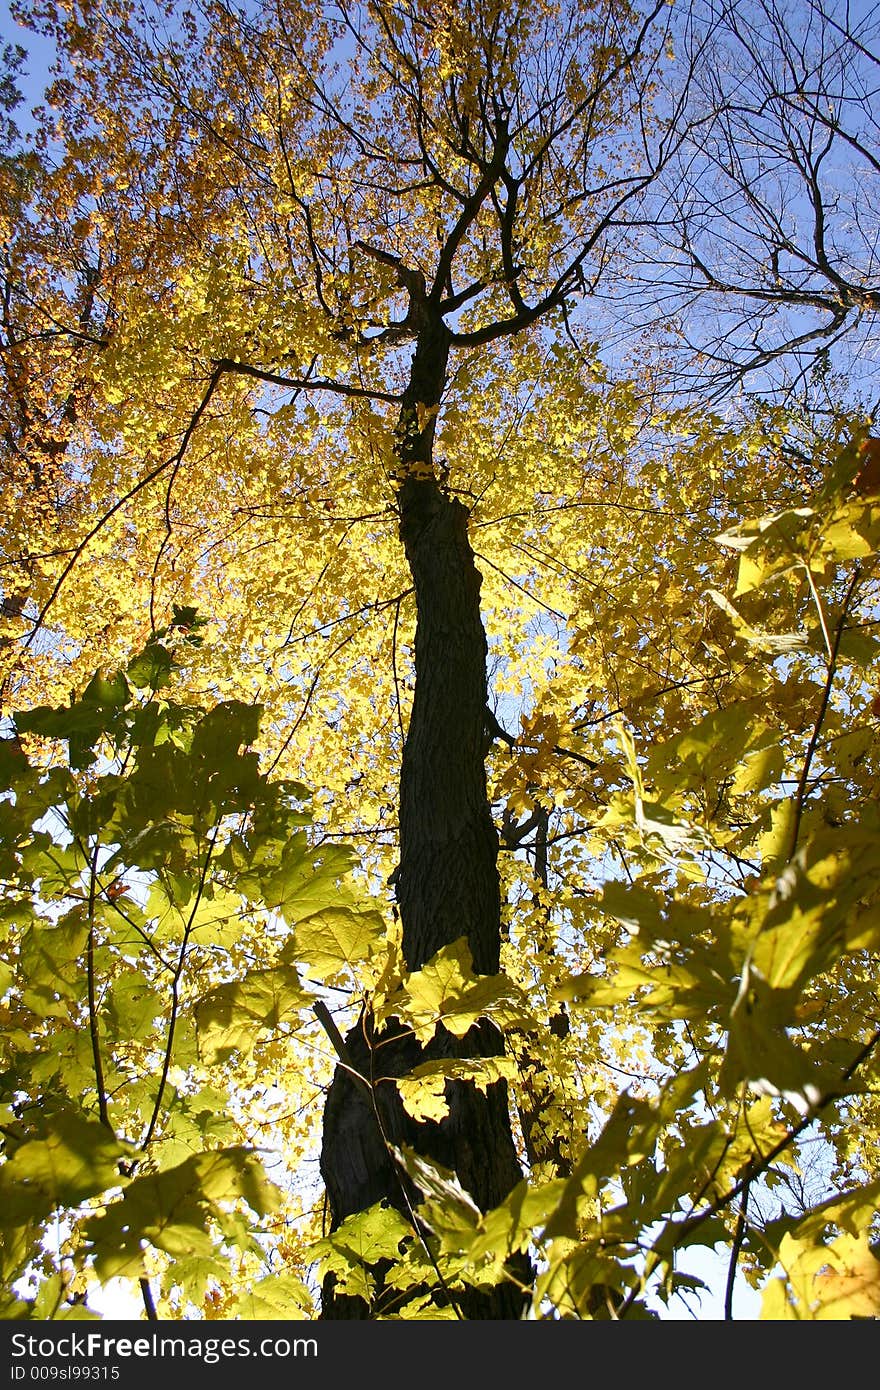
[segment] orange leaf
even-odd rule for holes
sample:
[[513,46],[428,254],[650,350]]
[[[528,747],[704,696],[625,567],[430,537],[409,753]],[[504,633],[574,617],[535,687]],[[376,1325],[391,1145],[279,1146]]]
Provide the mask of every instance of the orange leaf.
[[880,438],[869,437],[861,444],[859,451],[860,467],[853,484],[854,490],[861,496],[875,495],[880,494]]

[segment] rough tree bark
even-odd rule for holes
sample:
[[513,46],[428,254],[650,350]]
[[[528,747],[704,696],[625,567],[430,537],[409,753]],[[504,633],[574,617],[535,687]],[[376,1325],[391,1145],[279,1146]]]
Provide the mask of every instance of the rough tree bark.
[[[419,969],[441,947],[466,934],[477,974],[498,972],[501,935],[497,837],[488,801],[483,759],[487,694],[486,641],[480,613],[480,577],[468,539],[468,510],[436,481],[433,466],[434,408],[441,401],[449,350],[449,333],[438,316],[420,329],[399,425],[400,486],[398,492],[400,533],[411,572],[417,605],[414,699],[403,755],[400,785],[400,860],[396,890],[401,918],[404,956],[409,970]],[[388,1144],[405,1144],[453,1171],[483,1211],[501,1202],[522,1176],[512,1136],[505,1083],[490,1086],[485,1096],[469,1083],[446,1083],[450,1114],[443,1122],[416,1123],[403,1111],[393,1081],[376,1079],[403,1075],[420,1061],[438,1057],[500,1055],[504,1046],[499,1031],[485,1019],[460,1040],[441,1029],[424,1049],[392,1023],[377,1037],[366,1013],[345,1039],[346,1055],[353,1068],[372,1082],[366,1087],[343,1066],[338,1067],[326,1103],[321,1164],[334,1229],[348,1216],[382,1199],[406,1213],[408,1201],[418,1201],[390,1157]],[[512,1281],[492,1290],[468,1291],[454,1298],[460,1315],[470,1319],[517,1318],[525,1297]],[[324,1282],[322,1315],[324,1319],[369,1318],[393,1310],[396,1291],[383,1289],[378,1269],[379,1292],[371,1309],[363,1300],[336,1294],[332,1275]],[[527,1261],[521,1260],[514,1273],[528,1279]],[[433,1296],[442,1304],[445,1292],[439,1287]]]

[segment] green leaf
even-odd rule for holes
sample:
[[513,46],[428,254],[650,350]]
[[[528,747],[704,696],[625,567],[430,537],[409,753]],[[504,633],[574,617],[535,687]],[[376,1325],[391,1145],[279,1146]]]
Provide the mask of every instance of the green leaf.
[[84,1232],[95,1257],[97,1271],[103,1279],[119,1275],[138,1278],[143,1271],[142,1242],[147,1242],[173,1256],[212,1255],[216,1250],[212,1226],[222,1224],[228,1239],[235,1231],[225,1220],[225,1205],[242,1201],[257,1215],[267,1215],[280,1205],[281,1193],[266,1177],[258,1155],[248,1148],[234,1147],[198,1154],[169,1169],[135,1178],[125,1189],[122,1198],[85,1223]]
[[225,890],[209,879],[200,895],[175,909],[194,943],[215,946],[230,946],[236,943],[242,935],[246,905],[238,893]]
[[43,737],[67,741],[70,767],[75,770],[89,768],[95,760],[95,746],[108,727],[116,721],[116,707],[83,702],[64,708],[40,707],[15,714],[16,729],[21,733],[31,733]]
[[620,1095],[599,1136],[587,1146],[563,1189],[558,1206],[547,1221],[545,1233],[548,1237],[577,1238],[581,1211],[599,1194],[606,1182],[653,1154],[659,1137],[669,1123],[705,1085],[705,1068],[700,1066],[678,1076],[668,1083],[654,1103],[626,1094]]
[[211,1255],[199,1255],[189,1256],[183,1255],[175,1260],[163,1277],[163,1286],[169,1291],[175,1287],[181,1290],[185,1297],[196,1303],[201,1302],[207,1289],[212,1285],[221,1287],[227,1282],[229,1274],[228,1262]]
[[611,1008],[628,1001],[641,1012],[654,1012],[664,1019],[708,1019],[728,1010],[735,996],[735,985],[718,966],[729,952],[729,931],[724,911],[713,912],[678,900],[667,901],[638,884],[605,883],[600,908],[625,926],[635,939],[605,953],[603,972],[563,978],[553,990],[553,998],[569,1000],[583,1008]]
[[516,1186],[503,1202],[481,1217],[476,1234],[466,1247],[466,1254],[475,1264],[490,1256],[496,1260],[505,1261],[513,1252],[525,1250],[537,1233],[542,1231],[547,1220],[560,1204],[565,1187],[565,1179],[560,1178],[537,1184],[534,1179],[524,1180]]
[[329,980],[367,959],[385,940],[386,928],[382,914],[377,911],[362,911],[346,907],[327,906],[321,910],[297,921],[292,942],[286,945],[282,953],[284,958],[300,961],[309,966],[311,977],[322,980]]
[[[536,1301],[546,1297],[563,1317],[585,1320],[600,1319],[614,1319],[628,1293],[638,1288],[638,1275],[608,1252],[590,1246],[567,1250],[561,1245],[554,1249],[548,1268],[539,1276],[535,1291]],[[627,1301],[626,1320],[654,1320],[658,1316],[636,1300]]]
[[203,758],[206,762],[219,768],[229,763],[240,747],[251,744],[257,739],[262,711],[260,706],[233,700],[219,703],[206,713],[196,726],[193,736],[191,751],[194,757]]
[[84,993],[85,983],[81,960],[89,934],[89,923],[83,906],[78,904],[54,923],[40,918],[23,934],[20,957],[20,975],[29,990],[48,990],[51,997],[78,998]]
[[409,975],[399,990],[384,1002],[382,1017],[397,1016],[411,1025],[419,1041],[428,1042],[441,1022],[456,1037],[463,1037],[480,1017],[492,1017],[501,1027],[526,1026],[532,1021],[521,993],[505,975],[475,976],[467,938],[463,937],[438,951],[422,969]]
[[131,969],[111,980],[104,996],[103,1002],[111,1035],[121,1040],[144,1040],[154,1035],[157,1019],[161,1018],[167,1006],[167,999],[152,986],[140,970]]
[[316,1243],[312,1252],[320,1262],[322,1276],[331,1273],[335,1276],[337,1292],[370,1300],[374,1289],[374,1281],[368,1268],[381,1260],[394,1260],[399,1256],[401,1244],[414,1236],[412,1228],[396,1209],[380,1203],[346,1218],[330,1236]]
[[36,1321],[73,1319],[80,1320],[88,1320],[97,1319],[99,1315],[79,1304],[70,1305],[66,1300],[68,1290],[66,1277],[56,1273],[41,1281],[35,1298],[29,1309],[29,1318]]
[[249,1057],[263,1035],[277,1033],[293,1014],[311,1004],[311,998],[301,987],[296,969],[292,966],[281,966],[277,968],[250,972],[242,980],[221,985],[204,997],[196,1007],[196,1023],[200,1056],[209,1065],[225,1061],[236,1052],[242,1057]]
[[315,1315],[314,1302],[304,1283],[292,1273],[280,1273],[260,1280],[234,1300],[227,1310],[227,1316],[240,1318],[244,1320],[274,1320],[283,1321],[303,1319],[313,1319]]
[[26,755],[19,742],[18,737],[0,737],[0,792],[31,786],[38,775],[31,767]]
[[84,1199],[120,1186],[119,1160],[129,1155],[129,1147],[118,1140],[106,1126],[74,1112],[61,1110],[46,1118],[47,1134],[21,1142],[10,1159],[0,1167],[0,1207],[2,1224],[18,1225],[34,1217],[44,1218],[57,1208],[78,1206]]
[[153,640],[128,664],[126,671],[131,684],[138,688],[147,688],[156,691],[169,683],[174,664],[172,654],[159,640]]
[[81,697],[83,704],[96,706],[100,709],[115,711],[125,708],[130,699],[130,691],[124,675],[120,671],[107,678],[100,670],[90,680]]
[[279,861],[273,854],[254,856],[253,871],[242,876],[241,885],[262,898],[267,908],[279,910],[289,926],[328,907],[355,906],[350,889],[343,884],[354,863],[353,851],[343,846],[322,846],[317,852],[310,845],[302,832],[290,836],[284,844]]
[[[392,1146],[394,1157],[426,1199],[419,1207],[419,1219],[438,1235],[447,1239],[453,1234],[452,1248],[459,1248],[458,1243],[461,1233],[474,1234],[482,1214],[470,1195],[461,1185],[455,1173],[421,1155],[409,1146]],[[444,1241],[440,1243],[442,1249],[449,1248]]]
[[758,1094],[782,1095],[803,1115],[820,1102],[825,1091],[833,1089],[839,1078],[838,1070],[809,1055],[791,1039],[787,1031],[794,1021],[793,1012],[796,995],[792,990],[774,990],[754,968],[746,967],[739,994],[730,1015],[728,1042],[719,1078],[723,1093],[732,1098],[743,1080]]

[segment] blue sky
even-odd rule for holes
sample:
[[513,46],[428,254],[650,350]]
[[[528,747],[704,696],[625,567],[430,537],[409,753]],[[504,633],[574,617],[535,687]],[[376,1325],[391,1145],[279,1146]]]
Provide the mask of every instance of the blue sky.
[[42,96],[53,54],[53,46],[49,40],[37,36],[17,23],[10,13],[10,6],[4,1],[0,9],[0,39],[4,43],[15,43],[25,48],[29,54],[23,79],[18,83],[26,101],[16,114],[18,125],[23,128],[26,124],[26,107],[36,104]]

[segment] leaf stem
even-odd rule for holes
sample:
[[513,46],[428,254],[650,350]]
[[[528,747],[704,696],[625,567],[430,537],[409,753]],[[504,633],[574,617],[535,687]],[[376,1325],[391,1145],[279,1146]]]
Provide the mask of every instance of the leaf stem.
[[184,932],[177,964],[172,982],[172,998],[169,1024],[159,1084],[148,1128],[140,1146],[143,1152],[151,1141],[157,1124],[170,1067],[179,1006],[179,986],[195,916],[203,897],[209,868],[220,829],[219,816],[209,842],[204,864],[201,869],[197,893]]

